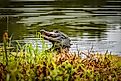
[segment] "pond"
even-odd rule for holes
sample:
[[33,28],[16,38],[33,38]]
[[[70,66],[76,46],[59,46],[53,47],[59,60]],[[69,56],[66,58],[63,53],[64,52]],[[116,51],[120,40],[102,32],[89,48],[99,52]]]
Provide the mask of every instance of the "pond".
[[[12,41],[17,41],[26,43],[31,42],[35,47],[36,43],[36,41],[41,49],[41,45],[42,46],[39,40],[39,38],[36,38],[36,32],[42,29],[49,30],[47,31],[57,30],[61,31],[68,35],[72,41],[71,40],[72,45],[70,49],[73,52],[78,50],[83,51],[91,49],[93,46],[93,50],[96,51],[100,52],[104,52],[107,50],[115,54],[121,54],[121,5],[120,7],[121,1],[119,0],[85,0],[35,0],[7,0],[6,4],[3,4],[5,0],[1,0],[3,1],[0,1],[1,6],[0,11],[0,40],[2,43],[2,35],[5,30],[7,30],[8,31],[10,36],[12,36]],[[51,46],[50,42],[48,46]]]

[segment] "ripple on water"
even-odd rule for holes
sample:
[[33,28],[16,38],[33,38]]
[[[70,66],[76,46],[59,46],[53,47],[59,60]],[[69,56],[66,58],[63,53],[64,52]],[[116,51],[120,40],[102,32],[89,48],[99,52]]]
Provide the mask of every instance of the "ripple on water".
[[[69,35],[72,40],[72,42],[71,51],[75,51],[77,50],[77,46],[80,50],[87,50],[91,48],[93,45],[95,51],[104,52],[107,50],[108,50],[117,54],[121,54],[121,49],[120,51],[121,45],[121,6],[119,5],[121,2],[120,0],[113,1],[111,0],[106,0],[106,3],[102,5],[99,7],[96,5],[91,6],[91,4],[89,5],[85,5],[81,4],[77,5],[74,3],[72,4],[68,3],[67,5],[63,4],[64,5],[57,4],[53,4],[55,0],[34,0],[36,2],[32,2],[33,0],[11,0],[10,7],[12,8],[0,8],[0,11],[3,11],[1,15],[6,17],[7,11],[14,10],[14,12],[10,13],[9,12],[10,16],[22,17],[14,23],[14,22],[10,19],[9,18],[9,23],[11,26],[16,27],[16,24],[21,24],[27,29],[23,29],[27,32],[29,32],[29,33],[23,35],[24,39],[22,40],[26,43],[31,42],[34,48],[36,44],[36,41],[41,50],[42,46],[42,45],[39,39],[35,38],[35,33],[30,33],[30,31],[36,30],[37,31],[42,28],[54,30],[55,29],[61,30],[63,32]],[[18,32],[13,28],[8,28],[10,29],[9,32]],[[50,43],[46,41],[46,44],[49,44],[49,47],[51,47],[51,43]],[[47,1],[46,2],[48,3],[41,3],[43,2]],[[13,23],[15,24],[13,26],[12,23]],[[33,34],[32,36],[29,34]]]

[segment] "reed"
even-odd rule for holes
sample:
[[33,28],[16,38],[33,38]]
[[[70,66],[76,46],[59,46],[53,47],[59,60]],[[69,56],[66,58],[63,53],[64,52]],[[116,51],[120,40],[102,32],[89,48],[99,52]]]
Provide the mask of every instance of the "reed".
[[[23,46],[21,46],[18,44],[21,48],[19,52],[18,51],[14,52],[6,52],[8,53],[7,57],[8,61],[7,60],[8,64],[7,66],[4,62],[5,61],[4,58],[6,57],[5,52],[0,52],[0,53],[4,53],[0,55],[0,81],[121,81],[121,57],[114,55],[108,54],[108,52],[104,53],[106,54],[94,53],[90,51],[86,53],[84,52],[79,52],[78,54],[72,53],[67,53],[63,52],[59,53],[55,52],[44,52],[45,46],[44,46],[43,47],[43,51],[40,51],[37,45],[36,48],[32,48],[32,44],[27,44]],[[83,54],[87,57],[83,58],[79,57]],[[43,41],[43,46],[44,44],[44,42]],[[42,42],[42,40],[39,41]]]

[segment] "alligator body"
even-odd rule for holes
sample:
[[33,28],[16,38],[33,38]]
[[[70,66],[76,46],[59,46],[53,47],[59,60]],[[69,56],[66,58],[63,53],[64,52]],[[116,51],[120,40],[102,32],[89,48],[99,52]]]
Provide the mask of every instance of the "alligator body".
[[53,46],[49,49],[48,50],[50,51],[55,50],[61,52],[63,50],[69,51],[69,49],[71,45],[70,43],[71,41],[68,36],[63,33],[59,31],[55,30],[51,32],[43,30],[40,30],[40,34],[41,33],[43,38],[46,40],[47,40],[53,44]]

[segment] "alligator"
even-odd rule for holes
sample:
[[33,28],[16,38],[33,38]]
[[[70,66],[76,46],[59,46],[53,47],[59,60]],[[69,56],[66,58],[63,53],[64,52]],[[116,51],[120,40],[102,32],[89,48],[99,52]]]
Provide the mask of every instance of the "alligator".
[[55,51],[62,52],[64,49],[65,52],[69,52],[69,49],[71,45],[70,41],[71,42],[70,38],[65,34],[57,30],[54,30],[51,32],[44,30],[40,30],[40,32],[42,36],[41,37],[45,39],[46,40],[47,40],[52,43],[52,47],[51,48],[46,51],[48,51],[57,50]]

